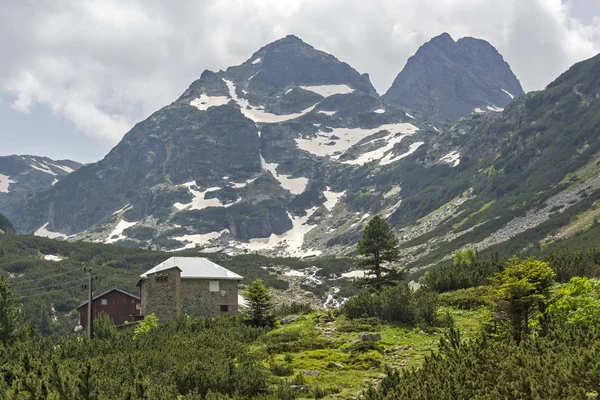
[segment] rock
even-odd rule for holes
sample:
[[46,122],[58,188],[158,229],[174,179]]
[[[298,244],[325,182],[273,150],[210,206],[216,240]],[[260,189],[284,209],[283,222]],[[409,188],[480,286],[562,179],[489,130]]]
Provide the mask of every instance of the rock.
[[307,392],[308,390],[308,386],[306,385],[292,385],[289,387],[293,390],[300,392]]
[[321,374],[321,372],[316,370],[305,370],[304,372],[303,370],[303,375],[308,376],[312,376],[319,377]]
[[298,315],[291,315],[281,319],[280,323],[283,325],[292,323],[297,321],[298,317]]
[[393,351],[402,351],[409,350],[412,348],[408,345],[401,345],[403,346],[398,346],[393,349]]
[[342,369],[345,367],[341,364],[336,362],[330,361],[327,366],[328,369]]
[[360,337],[360,341],[380,341],[381,339],[381,334],[379,333],[363,333]]

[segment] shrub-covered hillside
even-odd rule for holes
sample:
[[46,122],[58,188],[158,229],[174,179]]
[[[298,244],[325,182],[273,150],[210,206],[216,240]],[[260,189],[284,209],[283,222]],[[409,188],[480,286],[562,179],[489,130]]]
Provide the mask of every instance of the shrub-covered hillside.
[[[116,286],[131,293],[137,293],[136,285],[140,274],[172,256],[203,256],[243,276],[242,284],[248,284],[258,278],[264,280],[267,286],[274,289],[287,289],[289,284],[278,275],[266,270],[267,267],[280,266],[293,269],[301,269],[313,267],[322,268],[319,272],[324,278],[332,273],[339,275],[353,266],[353,260],[331,257],[310,261],[303,261],[293,258],[270,258],[253,254],[230,256],[220,253],[202,254],[192,251],[173,253],[127,248],[119,246],[81,242],[69,242],[22,235],[0,235],[0,275],[4,275],[23,303],[25,312],[31,316],[44,333],[63,332],[71,331],[76,324],[73,315],[67,316],[88,295],[83,286],[87,281],[87,276],[83,271],[82,266],[91,266],[93,274],[99,278],[94,284],[94,293],[100,293]],[[312,290],[319,299],[327,290],[322,284],[304,288]],[[349,287],[350,281],[344,282]]]

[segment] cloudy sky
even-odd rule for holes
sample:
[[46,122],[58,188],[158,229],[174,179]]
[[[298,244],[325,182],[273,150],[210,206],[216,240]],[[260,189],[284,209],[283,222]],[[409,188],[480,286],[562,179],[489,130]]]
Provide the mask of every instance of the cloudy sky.
[[227,0],[175,1],[139,0],[0,0],[0,155],[26,153],[91,162],[102,158],[135,123],[177,98],[204,69],[219,70],[242,62],[263,45],[291,33],[346,62],[362,73],[368,72],[375,87],[383,94],[406,61],[421,44],[445,31],[455,37],[472,36],[488,40],[504,55],[526,91],[541,89],[572,64],[600,53],[600,0]]

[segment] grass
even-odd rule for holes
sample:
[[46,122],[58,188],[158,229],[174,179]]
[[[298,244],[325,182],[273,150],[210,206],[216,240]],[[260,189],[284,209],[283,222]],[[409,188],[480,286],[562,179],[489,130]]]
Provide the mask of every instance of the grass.
[[584,184],[588,180],[597,176],[600,174],[600,154],[596,154],[598,155],[593,156],[590,162],[577,170],[566,175],[564,179],[559,183],[564,184],[570,184],[572,188]]
[[471,214],[466,217],[461,221],[458,223],[454,224],[452,228],[455,229],[459,228],[461,226],[467,222],[470,218],[476,216],[489,208],[494,204],[496,203],[496,200],[493,200],[489,202],[484,204],[479,210]]
[[[343,317],[332,318],[330,314],[323,312],[318,312],[302,316],[294,323],[286,325],[279,325],[265,337],[265,343],[277,342],[287,335],[296,347],[293,351],[281,351],[271,354],[271,362],[282,365],[293,367],[294,375],[308,371],[318,371],[318,375],[304,375],[305,384],[311,387],[337,388],[340,392],[324,397],[343,399],[356,398],[369,384],[373,384],[382,378],[385,364],[396,368],[407,368],[419,366],[426,356],[437,350],[438,343],[443,334],[444,328],[436,328],[425,332],[419,327],[391,325],[373,320],[349,320]],[[483,311],[468,311],[445,307],[440,309],[440,316],[449,312],[465,337],[478,330]],[[367,343],[358,341],[363,332],[378,332],[381,336],[381,341]],[[312,398],[309,390],[303,398]],[[273,379],[292,379],[292,376]],[[319,347],[325,348],[312,348],[312,345]],[[344,367],[339,368],[334,363]]]
[[559,230],[558,235],[560,237],[568,237],[580,231],[584,231],[590,228],[593,224],[595,219],[600,216],[600,205],[598,201],[595,201],[590,209],[580,214],[570,223]]

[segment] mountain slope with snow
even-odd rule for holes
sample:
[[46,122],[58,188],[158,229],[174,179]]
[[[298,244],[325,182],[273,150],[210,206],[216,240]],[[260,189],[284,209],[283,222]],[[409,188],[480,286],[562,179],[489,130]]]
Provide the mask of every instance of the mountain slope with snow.
[[[350,253],[372,215],[383,215],[400,236],[405,265],[422,266],[438,261],[464,245],[490,249],[536,231],[536,240],[551,240],[551,227],[563,227],[571,222],[559,219],[588,208],[597,194],[596,155],[600,153],[596,140],[599,85],[593,72],[597,62],[593,59],[562,76],[546,90],[513,98],[500,89],[508,104],[480,105],[485,108],[504,107],[503,111],[471,113],[450,126],[406,108],[384,101],[374,90],[365,74],[293,37],[287,37],[263,47],[242,64],[218,72],[204,71],[177,100],[136,125],[103,160],[80,168],[54,186],[30,196],[16,214],[9,216],[19,231],[55,237],[170,250],[197,249],[207,252],[258,252],[273,255],[301,256]],[[0,187],[12,188],[14,177],[8,173]],[[316,71],[305,71],[308,64],[315,66]],[[516,88],[501,87],[513,95]]]
[[10,218],[17,213],[19,213],[25,199],[37,191],[48,189],[82,166],[81,164],[70,160],[55,160],[45,157],[25,155],[0,156],[0,212],[4,213]]

